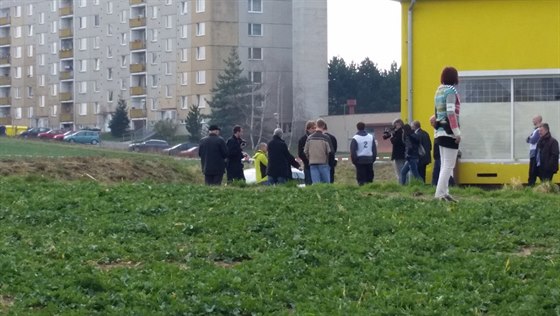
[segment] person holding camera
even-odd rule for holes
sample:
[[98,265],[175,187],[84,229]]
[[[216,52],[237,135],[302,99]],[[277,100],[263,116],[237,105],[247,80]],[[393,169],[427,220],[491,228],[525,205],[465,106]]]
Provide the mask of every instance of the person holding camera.
[[458,75],[458,71],[452,67],[447,67],[442,70],[440,81],[441,83],[437,89],[435,95],[435,130],[435,141],[439,146],[441,166],[435,193],[435,198],[444,201],[453,202],[457,202],[449,193],[449,180],[454,170],[461,140],[461,134],[459,122],[460,106],[460,102],[458,93],[455,87],[459,82]]
[[243,165],[242,160],[244,159],[245,155],[242,150],[246,145],[246,141],[242,139],[243,131],[242,126],[236,125],[233,129],[233,133],[232,137],[228,139],[227,144],[228,154],[226,167],[227,175],[227,182],[231,183],[234,181],[245,181],[243,169]]
[[406,161],[405,158],[405,144],[403,141],[403,133],[402,128],[404,123],[399,117],[393,121],[391,129],[385,129],[382,138],[385,140],[389,139],[392,144],[392,148],[391,159],[393,162],[395,173],[398,182],[401,183],[401,171]]

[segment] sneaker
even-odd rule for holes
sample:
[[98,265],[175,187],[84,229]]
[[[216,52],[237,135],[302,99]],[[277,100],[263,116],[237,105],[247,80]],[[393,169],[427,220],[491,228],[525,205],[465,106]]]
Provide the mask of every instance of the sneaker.
[[450,195],[446,195],[441,198],[442,199],[446,201],[449,202],[457,203],[458,201],[451,196]]

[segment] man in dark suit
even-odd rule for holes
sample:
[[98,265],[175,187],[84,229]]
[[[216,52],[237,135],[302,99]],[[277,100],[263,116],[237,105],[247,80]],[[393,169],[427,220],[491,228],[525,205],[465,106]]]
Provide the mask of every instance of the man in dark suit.
[[427,165],[431,163],[431,154],[432,146],[430,138],[428,133],[422,129],[421,130],[421,125],[419,121],[413,121],[411,126],[414,131],[417,135],[420,143],[419,145],[423,147],[424,151],[424,155],[420,155],[418,167],[418,171],[424,182],[426,181],[426,169]]
[[315,132],[316,126],[316,121],[311,120],[306,123],[306,133],[299,139],[298,146],[298,156],[303,163],[304,167],[305,185],[311,185],[312,183],[310,172],[310,168],[309,161],[304,152],[304,148],[307,141],[309,135]]
[[205,137],[200,141],[199,148],[199,156],[201,159],[201,163],[202,171],[205,177],[205,184],[208,185],[222,185],[221,184],[225,170],[225,160],[227,157],[227,149],[226,144],[223,138],[219,136],[220,128],[214,124],[209,127],[209,135]]
[[233,133],[232,137],[228,139],[227,143],[228,157],[226,168],[227,172],[227,182],[230,183],[234,181],[241,181],[245,182],[243,163],[242,162],[244,155],[242,148],[245,147],[246,143],[242,138],[243,130],[241,126],[236,125],[233,129]]

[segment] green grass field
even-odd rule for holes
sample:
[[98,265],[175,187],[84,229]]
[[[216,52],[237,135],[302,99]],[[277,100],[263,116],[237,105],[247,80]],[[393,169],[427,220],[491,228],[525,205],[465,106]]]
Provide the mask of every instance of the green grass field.
[[15,157],[19,156],[34,157],[87,157],[92,156],[103,157],[107,156],[114,157],[130,157],[134,153],[129,153],[125,151],[118,151],[102,148],[98,146],[74,144],[70,144],[65,142],[56,141],[34,140],[25,140],[14,138],[0,137],[0,157]]
[[[11,315],[393,315],[560,315],[560,216],[560,195],[552,190],[522,188],[512,185],[500,190],[487,191],[477,188],[452,188],[452,194],[461,201],[456,205],[433,200],[433,187],[418,184],[402,187],[390,181],[380,181],[364,187],[342,184],[298,188],[292,185],[274,187],[234,186],[215,188],[183,183],[123,182],[104,183],[86,178],[80,181],[60,181],[38,176],[0,177],[0,313]],[[28,147],[28,155],[39,156],[45,152]]]

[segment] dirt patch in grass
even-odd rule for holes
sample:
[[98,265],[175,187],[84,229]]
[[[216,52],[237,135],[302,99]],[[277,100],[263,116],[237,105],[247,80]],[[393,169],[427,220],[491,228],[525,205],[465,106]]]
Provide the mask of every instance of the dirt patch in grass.
[[0,306],[2,310],[4,310],[10,307],[14,304],[15,301],[13,297],[5,295],[0,295]]
[[215,261],[214,264],[222,268],[229,269],[234,267],[242,263],[241,261],[230,262],[220,261]]
[[6,159],[0,160],[0,176],[24,176],[73,181],[78,180],[96,181],[104,183],[129,182],[137,182],[146,181],[162,183],[198,183],[202,182],[199,170],[194,165],[188,166],[169,160],[153,160],[148,157],[143,159],[110,158],[102,157],[69,157],[65,158],[34,158]]
[[113,269],[122,268],[131,269],[140,267],[142,264],[141,262],[125,261],[118,261],[120,262],[104,263],[91,262],[91,264],[100,269],[103,271],[109,271]]

